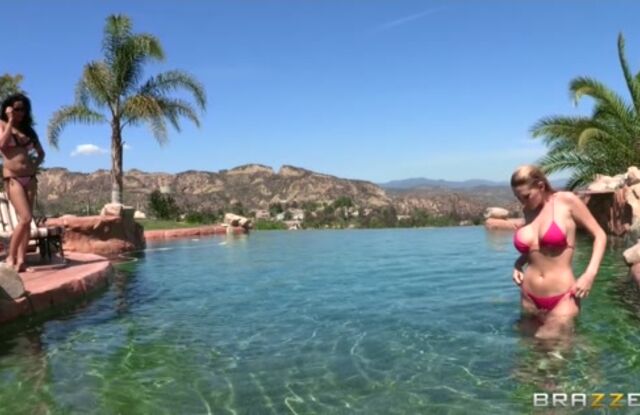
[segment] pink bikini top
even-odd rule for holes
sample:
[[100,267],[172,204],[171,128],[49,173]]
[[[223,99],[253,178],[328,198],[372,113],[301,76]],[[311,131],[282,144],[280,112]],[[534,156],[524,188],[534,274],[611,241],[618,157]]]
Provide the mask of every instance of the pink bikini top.
[[[567,243],[566,236],[556,223],[554,217],[554,196],[552,196],[552,212],[553,218],[550,226],[543,236],[539,239],[538,243],[540,248],[545,248],[543,247],[552,248],[563,249],[567,247],[574,248]],[[520,240],[518,236],[519,230],[514,235],[514,247],[520,252],[524,254],[528,253],[531,249],[531,247]]]

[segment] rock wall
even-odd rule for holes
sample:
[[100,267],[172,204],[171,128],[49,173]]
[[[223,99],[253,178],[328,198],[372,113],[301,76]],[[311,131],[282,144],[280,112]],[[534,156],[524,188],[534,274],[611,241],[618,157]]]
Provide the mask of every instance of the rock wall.
[[621,236],[625,235],[629,230],[633,221],[633,214],[632,207],[627,201],[627,197],[628,187],[624,187],[613,190],[593,191],[588,191],[578,192],[579,197],[583,200],[592,214],[606,233],[610,235]]
[[144,249],[146,246],[143,227],[128,216],[90,216],[82,217],[66,215],[59,218],[47,219],[47,225],[60,226],[64,228],[63,245],[64,250],[70,252],[92,253],[105,256],[113,256],[120,253]]

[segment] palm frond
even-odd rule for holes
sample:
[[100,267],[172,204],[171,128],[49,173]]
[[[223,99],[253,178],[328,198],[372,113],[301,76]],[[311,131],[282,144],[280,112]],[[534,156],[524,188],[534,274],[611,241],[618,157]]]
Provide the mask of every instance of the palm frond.
[[131,36],[132,30],[132,25],[131,21],[126,15],[116,14],[107,17],[104,29],[102,48],[105,55],[105,61],[109,66],[113,66],[113,63],[116,59],[116,54],[126,40]]
[[158,96],[163,96],[168,93],[183,89],[192,95],[200,109],[205,109],[207,100],[205,89],[201,83],[196,80],[193,76],[183,71],[175,70],[161,73],[151,78],[141,86],[139,94],[150,94]]
[[166,143],[168,137],[165,123],[163,119],[165,115],[164,111],[157,99],[153,96],[141,95],[136,95],[127,98],[122,107],[123,127],[128,124],[137,124],[145,122],[149,123],[152,132],[157,141],[161,144]]
[[124,39],[118,50],[114,53],[113,64],[111,68],[115,76],[118,92],[123,95],[129,94],[139,83],[142,75],[144,63],[151,60],[164,60],[164,54],[159,40],[154,36],[147,34],[136,34]]
[[81,78],[76,86],[75,97],[76,95],[76,105],[89,106],[91,101],[100,107],[108,107],[113,113],[115,109],[115,103],[118,99],[114,95],[113,76],[109,68],[104,62],[94,61],[85,65]]
[[71,106],[64,106],[54,113],[49,122],[47,132],[48,141],[54,148],[58,148],[58,140],[61,133],[67,124],[76,122],[88,124],[94,124],[106,122],[106,118],[101,114],[94,111],[86,107],[77,105]]
[[548,145],[557,139],[567,139],[577,141],[582,131],[585,129],[593,127],[594,123],[592,119],[588,117],[576,117],[554,116],[545,117],[536,122],[530,130],[534,138],[543,137],[544,141]]
[[634,121],[634,112],[619,95],[600,82],[594,79],[586,77],[577,77],[570,82],[570,91],[576,104],[584,96],[589,96],[595,100],[600,112],[608,113],[617,118],[625,128],[631,129]]
[[622,33],[620,33],[618,37],[618,55],[620,63],[627,86],[630,93],[636,114],[640,116],[640,83],[632,74],[627,62],[624,51],[625,43]]

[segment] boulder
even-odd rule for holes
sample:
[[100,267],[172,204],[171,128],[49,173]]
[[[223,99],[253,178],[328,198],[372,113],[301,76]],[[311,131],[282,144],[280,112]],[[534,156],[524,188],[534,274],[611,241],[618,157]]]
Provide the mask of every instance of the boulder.
[[626,183],[629,187],[630,186],[640,183],[640,168],[639,170],[636,166],[632,166],[628,168],[626,175]]
[[614,190],[602,191],[581,191],[577,193],[599,224],[607,234],[612,235],[620,236],[624,235],[628,232],[633,221],[633,215],[632,208],[627,201],[628,188],[625,187]]
[[100,212],[100,216],[122,216],[122,211],[124,207],[124,205],[123,204],[115,203],[109,203],[105,205],[104,205]]
[[239,226],[245,228],[251,228],[251,220],[245,217],[231,213],[226,213],[224,217],[224,223],[230,226],[235,227]]
[[623,257],[627,265],[632,266],[632,265],[640,263],[640,243],[636,243],[636,244],[626,249],[623,253]]
[[507,219],[509,215],[509,211],[506,209],[498,207],[489,207],[485,210],[484,214],[484,218],[487,219],[491,218],[496,219]]
[[597,191],[613,191],[617,189],[621,188],[625,185],[626,181],[626,174],[619,174],[615,176],[597,175],[595,179],[592,183],[588,185],[587,190],[596,192]]

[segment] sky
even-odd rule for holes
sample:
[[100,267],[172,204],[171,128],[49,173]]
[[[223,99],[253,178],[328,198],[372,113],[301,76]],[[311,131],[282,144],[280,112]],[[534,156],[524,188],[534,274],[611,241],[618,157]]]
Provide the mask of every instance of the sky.
[[175,173],[188,170],[217,171],[251,163],[272,166],[292,165],[335,176],[379,182],[419,177],[450,180],[483,179],[505,181],[519,164],[536,162],[546,152],[542,141],[531,137],[531,125],[546,115],[589,115],[592,103],[585,99],[576,106],[569,97],[569,80],[581,75],[596,78],[628,98],[617,56],[617,35],[624,33],[628,60],[634,72],[640,70],[640,2],[617,0],[504,0],[343,0],[101,1],[23,0],[3,3],[1,73],[23,74],[22,86],[32,100],[34,115],[47,155],[44,167],[63,167],[73,171],[89,172],[110,168],[110,126],[69,125],[62,133],[58,150],[49,146],[45,137],[49,119],[59,107],[73,103],[75,86],[86,63],[102,58],[101,42],[106,16],[119,12],[132,18],[134,31],[154,34],[163,43],[166,61],[145,66],[145,77],[176,68],[188,72],[204,84],[209,104],[200,115],[200,129],[184,119],[180,133],[170,129],[169,142],[161,147],[146,127],[125,128],[124,169]]

